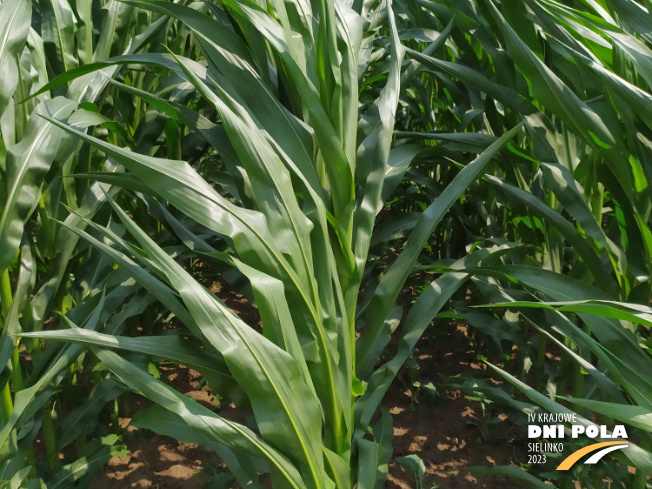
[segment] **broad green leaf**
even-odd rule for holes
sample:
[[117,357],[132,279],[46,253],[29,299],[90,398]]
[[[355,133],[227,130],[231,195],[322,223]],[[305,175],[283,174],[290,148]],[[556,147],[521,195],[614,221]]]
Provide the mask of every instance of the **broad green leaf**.
[[183,395],[132,364],[113,352],[102,350],[96,350],[94,354],[129,387],[149,398],[165,409],[181,417],[192,429],[200,432],[231,449],[241,451],[268,460],[271,467],[283,477],[290,488],[301,489],[306,487],[292,463],[280,453],[258,437],[254,432],[244,426],[221,417],[188,397]]
[[137,338],[110,335],[75,327],[72,323],[68,323],[71,329],[28,333],[23,333],[22,337],[37,337],[99,347],[119,349],[157,357],[172,361],[197,370],[208,375],[220,377],[231,377],[223,359],[214,352],[199,348],[197,345],[181,337],[169,335],[165,336],[153,336]]
[[487,175],[486,178],[489,182],[527,205],[532,211],[543,219],[557,228],[564,237],[568,240],[587,263],[587,266],[602,290],[614,296],[617,294],[617,284],[606,274],[602,270],[602,262],[595,251],[569,222],[530,193],[506,183],[495,177]]
[[[356,401],[355,410],[356,428],[363,431],[368,425],[399,370],[411,353],[417,342],[433,319],[446,304],[448,300],[468,279],[468,274],[461,271],[466,265],[477,264],[492,257],[498,257],[514,249],[516,245],[505,245],[490,249],[484,249],[478,250],[453,264],[450,272],[445,273],[431,283],[420,295],[406,317],[402,330],[398,350],[395,356],[377,369],[368,378],[368,383],[365,394]],[[378,357],[390,338],[380,337],[372,346],[374,355]]]
[[75,54],[76,20],[70,4],[65,0],[44,0],[39,3],[42,10],[42,14],[41,35],[43,40],[47,58],[53,71],[58,74],[69,70],[78,66],[78,60]]
[[458,78],[478,90],[483,92],[507,106],[512,108],[521,114],[528,115],[534,112],[535,108],[521,95],[509,87],[503,86],[492,81],[479,72],[467,66],[426,56],[409,48],[405,51],[425,67],[437,72],[443,72],[449,75]]
[[[75,345],[69,345],[59,351],[54,359],[33,385],[16,393],[14,401],[14,410],[9,421],[0,432],[0,455],[8,448],[7,441],[15,428],[19,427],[26,414],[33,414],[52,396],[52,391],[48,389],[49,385],[58,375],[64,369],[74,362],[83,351],[82,347]],[[104,305],[104,294],[88,318],[84,328],[91,330],[97,328],[100,315]]]
[[[491,307],[523,307],[544,308],[553,310],[585,313],[648,325],[652,327],[652,308],[638,304],[598,300],[586,300],[584,301],[542,302],[523,302],[517,301],[510,303],[496,303],[491,305]],[[485,306],[476,306],[479,307],[487,307]]]
[[93,478],[112,457],[122,457],[130,452],[124,447],[116,446],[115,445],[119,438],[116,434],[103,437],[90,444],[86,448],[86,453],[76,461],[64,466],[54,479],[47,487],[54,489],[61,489],[69,487],[83,477]]
[[372,432],[374,440],[364,439],[358,439],[357,446],[360,451],[357,482],[358,480],[358,489],[381,489],[385,484],[388,472],[388,464],[391,458],[393,449],[391,444],[393,433],[392,417],[387,409],[382,408],[379,420],[373,425]]
[[35,263],[31,248],[26,238],[23,238],[20,249],[20,269],[17,282],[13,291],[13,299],[6,315],[3,319],[5,324],[0,335],[0,373],[2,373],[7,366],[17,342],[17,340],[14,336],[20,333],[20,324],[19,319],[21,312],[27,304],[27,300],[32,292],[36,280]]
[[0,115],[5,111],[19,81],[19,67],[17,61],[18,57],[24,46],[29,32],[31,17],[32,7],[30,0],[6,0],[0,6],[0,14],[2,18],[0,25],[0,73],[2,73],[3,81],[0,85]]
[[107,403],[117,398],[124,392],[114,379],[108,378],[103,380],[98,384],[94,386],[84,403],[63,419],[59,425],[61,436],[58,440],[59,447],[64,447],[75,441],[79,435],[88,431],[89,427],[92,428],[100,413]]
[[231,472],[244,487],[261,488],[256,468],[251,460],[236,451],[230,450],[210,437],[203,431],[193,428],[179,415],[156,405],[139,411],[131,420],[130,425],[141,429],[148,429],[164,436],[169,436],[187,443],[195,443],[206,449],[217,452],[222,460],[226,463]]
[[[511,277],[557,301],[577,301],[596,300],[611,301],[604,292],[578,280],[531,266],[505,266],[484,267],[483,272],[505,274],[506,277]],[[626,365],[630,372],[648,386],[652,385],[652,377],[649,373],[649,355],[642,350],[636,337],[618,321],[605,317],[580,312],[579,315],[602,345],[606,345],[610,354]],[[638,403],[650,403],[649,397],[641,391],[636,395]]]
[[643,430],[652,432],[652,414],[646,407],[604,402],[586,399],[573,398],[561,396],[559,397],[570,403],[587,408],[594,412],[599,413],[626,423],[630,425]]
[[[211,345],[222,353],[232,375],[243,388],[251,400],[260,430],[265,438],[287,450],[290,443],[289,452],[315,487],[328,487],[327,479],[323,473],[323,457],[316,443],[320,436],[315,434],[321,432],[321,418],[314,393],[310,393],[305,379],[301,379],[297,366],[289,355],[246,325],[218,299],[200,285],[180,266],[129,220],[119,208],[114,207],[129,230],[139,241],[153,262],[162,269],[173,286],[178,290],[202,333]],[[144,276],[139,279],[148,282]]]
[[383,275],[368,308],[365,329],[356,344],[357,358],[356,372],[358,377],[362,379],[366,378],[377,359],[377,348],[372,351],[378,337],[382,332],[385,321],[412,267],[415,263],[426,241],[444,216],[472,182],[476,180],[489,162],[507,142],[513,138],[521,129],[522,123],[509,131],[493,144],[481,155],[463,169],[446,188],[435,202],[423,212],[408,239],[406,246],[397,259]]
[[56,155],[59,143],[64,133],[45,120],[42,116],[67,118],[75,107],[74,103],[64,98],[58,98],[41,103],[30,117],[23,140],[8,149],[6,166],[7,170],[6,177],[0,184],[5,186],[3,194],[5,198],[0,216],[0,270],[4,270],[17,251],[23,234],[23,227],[38,203],[43,182],[43,178],[49,169]]

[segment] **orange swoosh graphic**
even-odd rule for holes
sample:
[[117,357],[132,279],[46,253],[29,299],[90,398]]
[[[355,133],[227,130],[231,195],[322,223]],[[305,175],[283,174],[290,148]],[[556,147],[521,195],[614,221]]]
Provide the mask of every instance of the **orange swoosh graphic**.
[[570,455],[558,466],[556,470],[568,470],[581,458],[585,455],[601,448],[609,446],[627,444],[627,441],[615,441],[611,442],[604,442],[593,444],[576,451]]

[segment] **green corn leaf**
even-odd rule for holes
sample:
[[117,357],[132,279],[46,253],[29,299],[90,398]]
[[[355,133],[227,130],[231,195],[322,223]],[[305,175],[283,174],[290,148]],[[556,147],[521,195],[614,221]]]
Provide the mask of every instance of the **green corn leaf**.
[[393,430],[392,417],[387,409],[383,408],[380,411],[380,419],[373,425],[372,432],[374,440],[362,439],[358,440],[357,446],[360,451],[358,474],[358,487],[361,489],[381,489],[385,484],[388,471],[388,464],[391,458],[393,450],[391,443],[393,435]]
[[47,0],[40,2],[42,10],[42,16],[41,35],[43,39],[47,59],[53,71],[58,74],[74,68],[78,66],[78,60],[75,53],[76,21],[73,11],[69,3],[64,0]]
[[22,337],[34,337],[69,342],[83,345],[119,349],[166,359],[200,371],[211,376],[224,377],[231,377],[222,358],[213,352],[202,349],[182,337],[172,336],[153,336],[145,338],[133,338],[122,336],[115,336],[79,328],[64,317],[72,329],[64,330],[23,333]]
[[[502,266],[486,267],[485,271],[495,271],[515,279],[557,301],[574,301],[597,300],[610,301],[609,297],[603,292],[575,279],[552,272],[532,267],[511,265],[513,266]],[[603,345],[607,345],[610,352],[621,361],[626,364],[634,375],[644,380],[646,384],[652,385],[652,379],[646,366],[649,361],[649,357],[640,347],[636,337],[619,322],[610,318],[580,312],[579,315]],[[642,395],[641,402],[646,397]]]
[[[357,265],[356,280],[352,283],[357,284],[361,277],[369,248],[375,217],[382,208],[384,201],[383,189],[386,175],[393,167],[388,166],[397,161],[391,158],[390,146],[401,85],[400,74],[401,65],[405,51],[399,41],[394,15],[390,5],[388,9],[390,27],[391,59],[387,82],[384,86],[380,95],[363,116],[360,136],[364,136],[358,148],[356,178],[357,182],[363,189],[363,197],[355,214],[353,234],[353,244]],[[405,167],[418,152],[414,147],[412,151],[408,150],[407,161],[396,165]],[[358,298],[347,291],[351,303]]]
[[[492,256],[497,257],[507,253],[518,246],[512,245],[505,245],[492,249],[481,249],[469,255],[453,264],[450,272],[443,274],[429,285],[427,289],[420,295],[408,314],[402,329],[398,352],[393,358],[374,371],[369,378],[365,395],[356,401],[355,411],[356,429],[362,430],[369,425],[376,410],[399,370],[432,320],[445,305],[450,297],[467,281],[469,275],[460,270],[468,264],[478,264]],[[381,336],[372,346],[374,355],[379,357],[382,350],[390,339]]]
[[[10,419],[0,432],[0,457],[9,447],[7,442],[13,430],[20,426],[24,419],[28,419],[47,402],[52,393],[48,386],[58,375],[64,369],[74,362],[82,352],[83,348],[77,345],[69,345],[58,351],[56,357],[33,385],[16,393],[14,403],[14,411]],[[97,305],[88,318],[85,328],[91,330],[97,328],[100,315],[104,306],[104,295],[102,295]]]
[[527,302],[519,303],[518,306],[533,307],[540,307],[554,309],[561,311],[586,312],[607,317],[628,321],[637,322],[641,324],[652,325],[652,308],[641,304],[602,300],[586,300],[582,301],[539,302]]
[[[316,487],[320,487],[328,480],[319,471],[323,463],[321,451],[314,446],[320,435],[308,436],[309,430],[319,430],[321,423],[314,394],[297,395],[297,391],[307,388],[306,381],[299,378],[298,371],[287,354],[252,330],[229,311],[211,294],[203,288],[153,242],[148,238],[116,207],[124,223],[139,240],[155,263],[160,266],[171,282],[180,292],[202,333],[211,344],[226,355],[225,360],[236,381],[244,388],[251,400],[262,433],[283,448],[290,442],[295,448],[290,451],[306,472],[308,480],[320,478]],[[289,432],[277,420],[288,418],[294,432]],[[209,327],[218,318],[223,326],[217,328]],[[274,398],[278,399],[277,410],[270,410]],[[301,441],[288,441],[294,437]],[[147,276],[140,279],[147,283]],[[250,351],[249,355],[242,355],[246,351]],[[302,456],[306,462],[301,462]]]
[[114,445],[120,438],[116,435],[109,435],[91,443],[87,446],[85,455],[74,462],[66,465],[58,472],[54,479],[47,487],[54,489],[63,489],[77,482],[84,477],[88,480],[93,478],[112,457],[122,457],[130,452],[124,447]]
[[33,290],[36,280],[35,263],[29,242],[24,237],[20,249],[20,269],[17,282],[14,291],[13,289],[14,297],[8,311],[4,319],[5,326],[0,334],[0,374],[7,366],[16,344],[16,339],[14,336],[20,334],[20,325],[19,318],[21,312],[27,304],[27,299]]
[[74,10],[78,20],[76,36],[77,40],[77,50],[80,64],[88,64],[92,62],[93,58],[93,30],[92,7],[92,0],[77,0],[74,4]]
[[508,184],[493,176],[487,175],[486,177],[487,181],[524,203],[536,214],[557,228],[564,237],[568,240],[587,263],[588,268],[591,272],[595,271],[594,277],[600,288],[614,297],[617,295],[617,284],[611,279],[609,275],[604,273],[602,269],[602,262],[594,250],[571,224],[565,219],[530,193]]
[[506,21],[492,2],[488,2],[489,8],[501,31],[506,40],[508,53],[530,81],[535,96],[543,102],[555,113],[564,118],[566,122],[576,129],[578,133],[586,135],[587,139],[604,148],[615,146],[615,141],[607,128],[594,111],[578,98],[576,94],[565,85],[562,80],[543,64],[519,37],[513,29]]
[[173,389],[114,353],[106,350],[95,350],[95,354],[110,369],[129,387],[151,399],[165,409],[181,417],[191,428],[200,432],[231,449],[240,451],[268,460],[269,464],[285,481],[288,487],[296,489],[302,489],[306,488],[294,466],[281,454],[258,437],[254,432],[243,426],[221,417],[186,396],[179,393]]
[[42,116],[66,118],[71,114],[76,104],[64,98],[57,98],[43,103],[33,113],[27,126],[24,139],[14,146],[8,149],[7,160],[7,178],[2,181],[5,187],[4,195],[5,199],[0,216],[0,270],[4,270],[16,253],[22,238],[24,224],[30,216],[38,203],[43,178],[49,169],[56,155],[59,143],[64,133],[47,122]]
[[103,380],[92,389],[85,403],[80,406],[69,414],[59,425],[61,436],[58,440],[59,447],[63,447],[67,446],[75,440],[81,434],[93,428],[98,419],[100,413],[107,403],[119,397],[124,391],[113,378],[108,378]]
[[[604,391],[610,395],[612,399],[619,400],[624,400],[616,384],[608,377],[591,363],[574,351],[568,346],[551,334],[530,321],[535,328],[555,343],[572,358],[590,375],[591,375]],[[566,336],[566,338],[570,338],[570,336]]]
[[[187,443],[195,443],[207,449],[217,452],[222,460],[227,464],[229,470],[244,487],[261,488],[256,468],[253,462],[245,456],[218,443],[204,432],[188,425],[181,416],[158,406],[153,406],[136,412],[129,425],[142,429],[148,429],[164,436],[169,436]],[[256,465],[262,465],[261,461],[256,461]]]
[[378,350],[376,340],[381,333],[385,320],[395,301],[409,273],[425,243],[443,217],[450,209],[462,193],[466,191],[470,184],[478,178],[485,167],[501,148],[521,130],[522,123],[512,129],[495,142],[482,154],[460,172],[434,203],[424,211],[411,234],[404,250],[399,257],[383,275],[367,310],[366,327],[356,345],[358,359],[356,368],[358,378],[365,379],[377,358]]
[[587,408],[594,412],[599,413],[628,424],[634,427],[647,431],[652,431],[652,415],[647,407],[618,404],[587,399],[583,399],[560,396],[560,398],[572,404]]
[[4,113],[15,90],[19,81],[19,67],[17,61],[18,57],[24,46],[28,36],[31,18],[31,2],[27,0],[6,0],[0,7],[0,14],[3,20],[0,24],[0,71],[3,75],[3,82],[0,87],[0,115]]

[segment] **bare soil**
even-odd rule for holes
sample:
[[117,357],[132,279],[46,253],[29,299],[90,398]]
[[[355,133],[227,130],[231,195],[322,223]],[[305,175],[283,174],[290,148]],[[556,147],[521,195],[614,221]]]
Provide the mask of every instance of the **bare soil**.
[[[492,418],[501,426],[489,429],[480,403],[469,399],[458,389],[445,389],[438,403],[424,402],[419,395],[415,403],[412,399],[411,390],[405,388],[406,381],[396,379],[385,400],[385,404],[389,409],[394,421],[394,458],[417,453],[427,469],[423,489],[498,489],[522,487],[515,480],[496,476],[479,478],[470,471],[470,467],[487,467],[516,464],[515,460],[522,460],[523,447],[512,442],[511,438],[520,438],[517,427],[511,424],[503,413],[492,413]],[[430,379],[437,385],[436,379],[443,379],[466,373],[478,378],[486,377],[484,366],[476,360],[475,349],[467,337],[466,327],[453,325],[441,325],[446,329],[445,334],[421,340],[417,347],[419,377],[424,380]],[[416,487],[414,476],[393,461],[389,468],[387,489],[412,489]]]

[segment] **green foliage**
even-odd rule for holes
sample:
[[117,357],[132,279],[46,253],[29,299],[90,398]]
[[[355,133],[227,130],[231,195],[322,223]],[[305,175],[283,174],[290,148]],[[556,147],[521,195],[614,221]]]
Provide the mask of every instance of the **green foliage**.
[[[149,397],[156,405],[136,415],[132,424],[214,449],[227,464],[232,474],[215,474],[214,483],[262,487],[261,476],[269,473],[275,488],[382,488],[391,456],[392,417],[381,407],[384,394],[440,311],[469,323],[483,347],[509,361],[505,368],[491,367],[510,384],[501,390],[481,382],[468,383],[468,391],[508,409],[514,422],[524,424],[523,413],[536,408],[521,396],[548,411],[577,413],[588,425],[590,412],[627,423],[637,442],[604,469],[616,487],[641,489],[652,470],[650,427],[643,415],[652,407],[649,346],[652,257],[651,211],[652,140],[649,8],[634,1],[462,0],[372,2],[333,0],[310,2],[224,0],[220,2],[7,0],[0,5],[0,61],[6,81],[0,89],[0,296],[3,334],[0,338],[1,480],[14,485],[88,485],[106,457],[123,452],[105,426],[124,389]],[[161,358],[197,369],[214,392],[254,411],[254,430],[214,413],[161,382],[153,359]],[[250,299],[259,313],[263,331],[248,324],[204,286],[198,264]],[[516,477],[531,485],[570,484],[544,470],[497,467],[493,472]],[[35,460],[30,448],[39,435],[48,446],[47,468]],[[80,459],[60,462],[57,453],[75,441]],[[85,404],[70,407],[81,386],[93,386]],[[587,487],[597,482],[579,469],[571,475]],[[407,302],[400,299],[408,284],[416,292]],[[545,357],[550,346],[560,353],[560,362]]]
[[[0,388],[1,394],[0,463],[4,482],[11,480],[11,487],[88,487],[107,459],[124,452],[118,436],[110,434],[105,426],[108,406],[125,391],[88,357],[81,346],[47,345],[22,338],[23,333],[59,327],[59,314],[84,326],[88,331],[102,327],[118,333],[128,317],[140,314],[151,301],[124,273],[116,270],[62,225],[84,226],[82,219],[96,216],[106,199],[104,192],[115,195],[116,191],[102,184],[70,178],[75,172],[96,171],[117,172],[120,168],[102,156],[82,149],[77,140],[49,123],[46,118],[62,119],[76,130],[106,135],[115,142],[133,141],[117,119],[129,120],[133,128],[142,127],[138,117],[115,104],[109,80],[120,75],[120,67],[110,67],[57,85],[52,91],[42,88],[66,70],[87,66],[95,59],[104,59],[112,54],[133,53],[166,37],[165,20],[149,15],[138,15],[134,9],[115,1],[8,1],[1,4],[0,49],[3,77],[0,99],[0,300],[2,304],[0,344]],[[46,463],[36,460],[33,445],[39,437],[47,451]],[[61,464],[59,453],[66,450],[67,457]],[[86,404],[79,405],[80,395],[87,397]],[[139,86],[149,86],[143,76]],[[148,149],[136,141],[135,148]],[[97,113],[101,106],[106,116]]]
[[[502,258],[502,265],[468,269],[474,284],[472,302],[488,304],[491,309],[468,309],[468,303],[456,305],[456,314],[476,328],[478,337],[488,339],[500,352],[516,344],[516,358],[510,359],[510,373],[500,370],[518,389],[512,392],[517,400],[521,391],[544,409],[554,412],[570,408],[584,418],[591,412],[601,413],[607,425],[614,412],[641,412],[650,408],[649,384],[645,373],[650,371],[648,315],[651,294],[650,199],[650,122],[646,108],[650,100],[650,86],[644,59],[650,61],[649,36],[639,20],[650,14],[637,2],[553,2],[534,0],[523,2],[457,2],[455,16],[449,2],[402,3],[407,24],[446,33],[446,48],[430,43],[437,56],[422,49],[424,37],[409,41],[407,52],[423,69],[405,93],[405,128],[417,117],[423,132],[401,132],[406,139],[428,141],[433,157],[427,165],[415,165],[408,177],[418,172],[407,189],[418,186],[433,173],[446,183],[451,162],[464,162],[465,152],[480,152],[519,118],[524,118],[528,136],[502,154],[500,166],[492,166],[470,196],[456,209],[467,250],[482,238],[528,245]],[[614,461],[607,472],[615,487],[644,487],[649,468],[649,433],[631,416],[617,418],[628,424],[630,436],[642,442],[629,455],[615,458],[637,468],[637,476],[626,475]],[[523,404],[504,398],[506,392],[470,384],[469,391],[483,394],[511,411],[513,421],[524,425]],[[575,478],[586,488],[600,479],[577,470],[565,480],[553,480],[565,487]],[[548,348],[561,350],[561,363],[545,357]],[[448,230],[434,236],[434,243],[450,242]],[[553,465],[542,469],[543,477],[551,477]],[[446,249],[439,248],[440,257],[446,257]]]
[[[328,3],[312,13],[306,3],[300,13],[279,1],[270,12],[236,1],[204,12],[161,1],[134,4],[176,18],[193,31],[208,65],[200,64],[187,57],[150,55],[117,57],[115,63],[137,62],[170,70],[203,97],[197,108],[119,84],[122,91],[141,97],[210,145],[214,163],[230,172],[230,184],[213,188],[189,163],[128,150],[77,131],[53,118],[49,120],[92,144],[139,180],[96,177],[142,193],[150,206],[170,203],[160,222],[195,252],[222,262],[250,283],[263,326],[263,333],[255,332],[199,283],[107,195],[123,227],[138,243],[137,247],[112,229],[81,218],[88,231],[66,224],[65,228],[88,240],[174,313],[208,352],[218,356],[225,369],[221,376],[233,379],[253,409],[259,435],[204,408],[180,395],[125,359],[105,350],[94,350],[99,359],[128,386],[165,408],[170,421],[182,422],[215,445],[223,457],[234,462],[233,475],[243,484],[259,484],[259,473],[269,471],[278,487],[349,487],[356,483],[379,488],[385,481],[378,467],[387,463],[391,424],[370,423],[384,393],[412,348],[402,349],[392,362],[375,373],[373,368],[388,340],[386,318],[422,247],[442,217],[504,144],[522,130],[517,124],[455,178],[444,194],[419,217],[413,237],[395,265],[378,284],[367,307],[356,307],[376,215],[422,147],[391,147],[394,116],[399,94],[402,51],[390,9],[389,29],[364,30],[365,21],[379,14],[374,10],[357,13],[345,5]],[[356,101],[359,81],[354,68],[370,64],[368,49],[374,37],[387,44],[388,80],[359,116]],[[75,327],[68,331],[34,335],[151,353],[179,361],[180,354],[164,348],[150,337],[139,347],[115,336],[88,334]],[[406,345],[412,345],[436,313],[467,276],[451,273],[437,281],[447,293],[440,297],[422,296],[427,312],[405,330]],[[52,89],[72,76],[85,76],[88,69],[105,69],[105,63],[72,71],[53,81]],[[493,252],[471,254],[467,266],[474,266]],[[171,144],[173,125],[166,123],[167,151],[178,154]],[[204,227],[202,238],[192,231],[192,220]],[[269,53],[257,49],[262,38],[269,44]],[[223,378],[210,386],[219,393]],[[374,441],[362,438],[371,428]],[[366,314],[356,325],[355,316]]]

